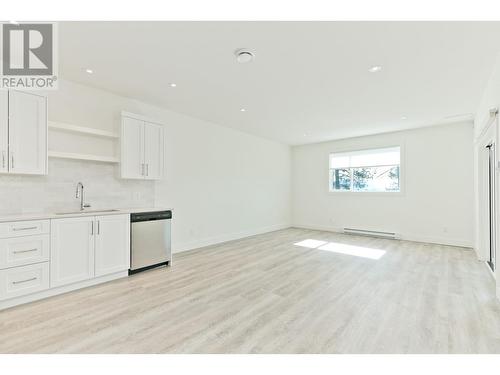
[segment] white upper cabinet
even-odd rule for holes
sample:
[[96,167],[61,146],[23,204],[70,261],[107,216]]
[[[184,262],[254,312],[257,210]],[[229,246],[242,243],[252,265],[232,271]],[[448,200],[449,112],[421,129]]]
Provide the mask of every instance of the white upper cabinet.
[[162,179],[163,155],[163,129],[160,125],[145,123],[144,129],[145,149],[145,179]]
[[121,147],[121,178],[140,179],[144,178],[144,169],[145,171],[144,162],[144,122],[142,121],[125,117],[122,120]]
[[121,177],[131,179],[142,179],[157,180],[162,178],[163,174],[163,126],[151,122],[144,119],[140,116],[136,116],[131,114],[123,114],[122,119],[121,144]]
[[0,96],[0,172],[5,173],[28,174],[33,174],[40,175],[47,174],[47,98],[36,94],[14,91],[2,92]]
[[8,92],[3,89],[0,93],[0,173],[8,173]]
[[128,270],[130,265],[130,224],[129,215],[109,215],[105,216],[100,216],[96,217],[96,224],[97,230],[95,238],[95,275],[96,277],[114,273],[116,272]]

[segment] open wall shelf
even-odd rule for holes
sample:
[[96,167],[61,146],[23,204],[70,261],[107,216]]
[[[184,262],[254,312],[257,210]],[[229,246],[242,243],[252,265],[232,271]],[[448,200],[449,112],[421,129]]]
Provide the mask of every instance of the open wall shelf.
[[117,142],[120,138],[119,133],[71,124],[53,121],[49,121],[48,125],[49,131],[49,150],[48,154],[49,158],[55,158],[90,161],[108,163],[119,163],[119,157],[111,156],[115,153],[109,151],[116,151]]
[[69,159],[78,160],[93,161],[109,163],[119,163],[119,159],[115,157],[110,157],[95,155],[84,154],[64,152],[53,151],[49,151],[48,154],[49,158],[56,158]]
[[55,129],[68,132],[84,134],[93,136],[118,139],[120,137],[118,133],[116,133],[88,127],[84,127],[76,125],[64,123],[49,121],[49,129]]

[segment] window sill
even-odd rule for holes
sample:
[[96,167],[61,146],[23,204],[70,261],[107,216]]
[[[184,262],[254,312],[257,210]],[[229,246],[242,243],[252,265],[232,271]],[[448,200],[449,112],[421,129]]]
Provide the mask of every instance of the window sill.
[[373,197],[371,196],[382,197],[401,197],[405,195],[403,191],[395,192],[378,192],[356,191],[330,191],[329,189],[328,194],[331,195],[337,195],[358,196],[368,196]]

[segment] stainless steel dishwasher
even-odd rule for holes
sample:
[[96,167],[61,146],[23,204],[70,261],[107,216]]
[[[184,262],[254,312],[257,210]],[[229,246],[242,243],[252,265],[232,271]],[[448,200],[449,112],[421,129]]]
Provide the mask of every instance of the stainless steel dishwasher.
[[149,212],[135,213],[131,214],[131,264],[129,274],[133,274],[145,270],[164,265],[171,265],[172,258],[171,249],[171,227],[172,211],[157,211],[155,212]]

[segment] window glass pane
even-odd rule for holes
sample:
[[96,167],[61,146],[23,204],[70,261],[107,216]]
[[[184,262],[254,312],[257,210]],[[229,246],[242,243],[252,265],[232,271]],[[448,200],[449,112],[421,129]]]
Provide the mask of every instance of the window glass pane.
[[399,170],[399,166],[385,166],[383,167],[376,167],[354,168],[353,171],[353,191],[379,192],[396,192],[400,191]]
[[373,168],[355,168],[353,171],[353,190],[358,191],[363,191],[372,190],[373,188],[370,183],[372,179],[373,173]]
[[396,165],[400,163],[399,156],[399,148],[396,150],[392,149],[378,150],[374,150],[369,153],[360,154],[351,156],[350,167],[378,166],[392,165]]
[[334,190],[350,190],[351,182],[351,176],[350,169],[332,169],[331,172],[331,178],[332,184],[331,189]]
[[330,168],[343,168],[364,167],[381,166],[396,165],[400,164],[400,147],[391,147],[389,148],[384,148],[368,150],[363,150],[348,152],[330,154]]
[[376,192],[400,192],[400,146],[368,150],[358,150],[349,152],[335,153],[330,154],[329,158],[330,168],[330,191],[337,191]]
[[330,168],[337,168],[350,167],[350,155],[342,154],[331,154],[330,157]]

